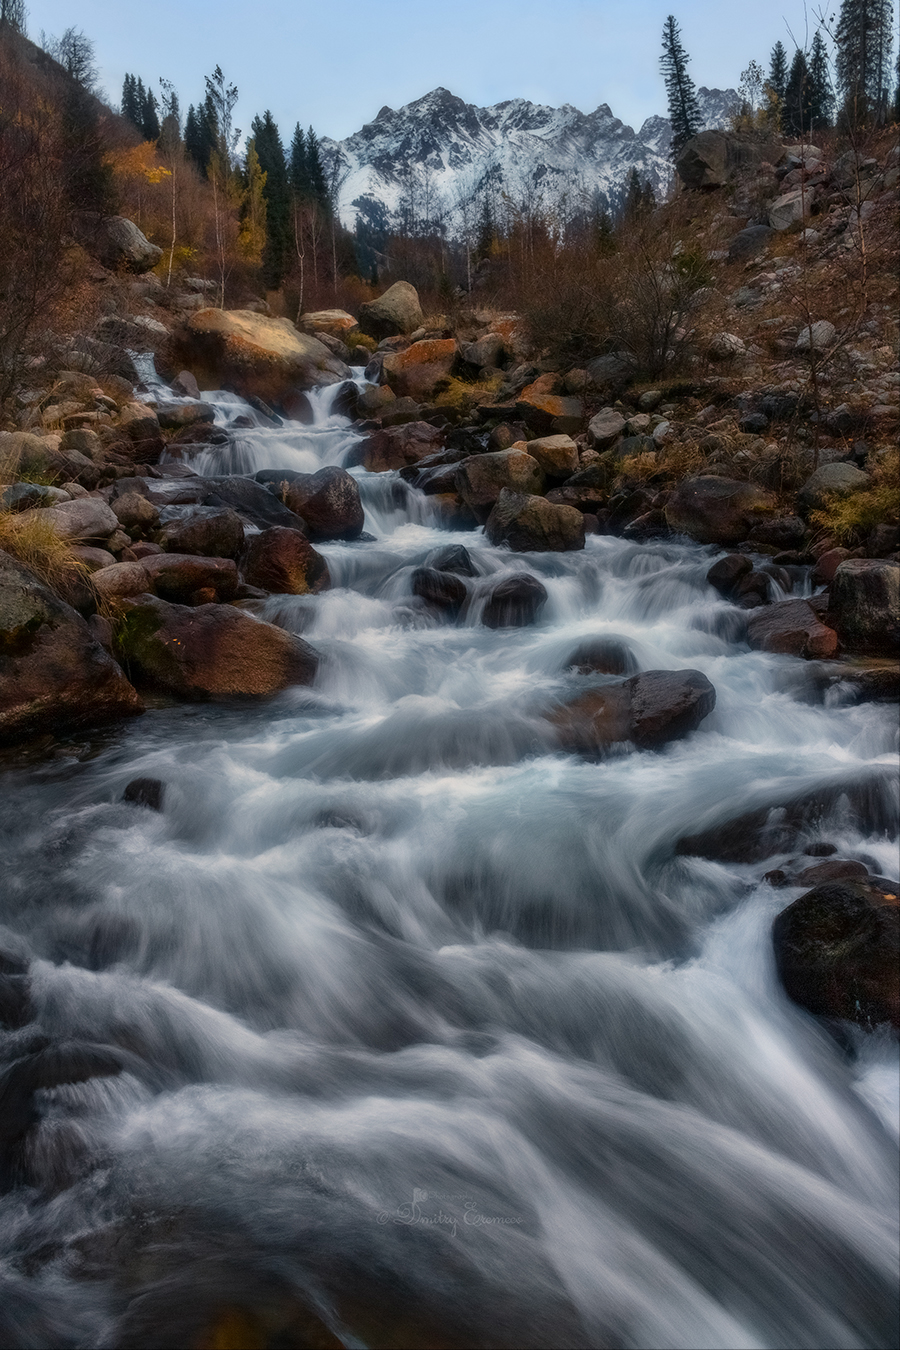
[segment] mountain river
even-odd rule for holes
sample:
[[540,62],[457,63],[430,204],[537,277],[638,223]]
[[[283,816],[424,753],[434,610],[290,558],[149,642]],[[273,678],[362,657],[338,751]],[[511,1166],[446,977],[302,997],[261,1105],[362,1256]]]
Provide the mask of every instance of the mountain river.
[[[0,949],[29,964],[30,1022],[0,1033],[0,1059],[8,1064],[48,1039],[116,1047],[125,1071],[37,1091],[27,1177],[0,1195],[0,1343],[20,1347],[282,1346],[583,1347],[718,1350],[893,1346],[897,1343],[898,1057],[896,1040],[860,1031],[841,1043],[783,995],[773,967],[771,921],[801,890],[775,890],[762,879],[786,854],[749,866],[677,855],[678,838],[795,792],[832,787],[833,811],[810,833],[891,878],[898,868],[891,814],[898,737],[895,707],[855,701],[852,683],[816,686],[806,662],[748,650],[740,614],[704,581],[715,549],[590,535],[583,553],[519,555],[488,546],[481,531],[449,533],[398,476],[355,469],[374,541],[323,544],[333,588],[315,597],[271,596],[260,616],[303,636],[322,656],[316,683],[260,704],[177,705],[157,699],[135,722],[2,761]],[[555,749],[543,713],[590,680],[564,668],[579,641],[606,634],[624,638],[641,669],[695,668],[714,683],[718,704],[696,733],[663,749],[588,762]],[[213,393],[219,424],[245,423],[191,463],[204,475],[342,463],[357,433],[318,390],[312,426],[265,427],[236,395]],[[449,542],[465,545],[478,572],[458,621],[439,620],[411,595],[411,572]],[[519,569],[539,576],[550,596],[536,626],[494,631],[479,622],[488,588]],[[124,785],[142,775],[167,784],[161,812],[122,803]],[[858,818],[845,792],[867,774],[884,794],[878,820]]]

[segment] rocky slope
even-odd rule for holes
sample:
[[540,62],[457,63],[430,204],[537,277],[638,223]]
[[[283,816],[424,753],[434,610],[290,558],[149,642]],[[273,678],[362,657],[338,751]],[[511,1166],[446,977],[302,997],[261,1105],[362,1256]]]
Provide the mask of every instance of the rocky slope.
[[[608,207],[617,204],[632,167],[661,194],[672,180],[669,152],[671,129],[668,120],[657,115],[646,120],[638,131],[620,121],[605,103],[588,115],[567,104],[555,109],[516,98],[484,109],[470,104],[441,87],[397,110],[384,106],[373,120],[344,141],[322,140],[324,151],[337,156],[349,175],[341,191],[341,216],[352,227],[356,215],[355,200],[365,197],[394,212],[408,188],[410,167],[428,174],[429,184],[418,189],[420,199],[426,194],[434,211],[438,195],[449,209],[460,195],[470,193],[491,178],[514,196],[544,190],[552,195],[572,186],[592,197],[596,192]],[[699,99],[705,128],[724,127],[736,99],[735,90],[699,89]],[[423,200],[419,210],[430,213]]]

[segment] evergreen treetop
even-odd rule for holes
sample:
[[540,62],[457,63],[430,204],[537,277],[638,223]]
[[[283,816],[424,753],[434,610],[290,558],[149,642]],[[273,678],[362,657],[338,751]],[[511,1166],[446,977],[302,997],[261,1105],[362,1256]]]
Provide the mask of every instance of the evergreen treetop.
[[681,43],[680,31],[674,16],[670,15],[665,22],[662,39],[663,51],[660,61],[668,96],[669,116],[672,128],[671,156],[676,158],[687,141],[701,130],[702,120],[693,82],[687,73],[688,58]]

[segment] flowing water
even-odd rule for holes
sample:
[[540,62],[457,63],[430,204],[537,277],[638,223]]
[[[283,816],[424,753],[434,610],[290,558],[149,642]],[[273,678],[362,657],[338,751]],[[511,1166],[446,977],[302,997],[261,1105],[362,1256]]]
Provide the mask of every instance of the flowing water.
[[[897,1045],[877,1032],[841,1046],[783,995],[774,972],[769,925],[799,890],[772,890],[761,875],[784,857],[745,867],[676,856],[675,841],[713,821],[828,784],[836,806],[816,833],[886,876],[896,875],[896,842],[854,816],[841,789],[895,764],[898,728],[891,707],[854,703],[849,684],[814,699],[801,662],[747,650],[738,613],[704,583],[713,551],[688,544],[589,537],[583,553],[517,556],[487,546],[481,532],[448,535],[397,477],[356,471],[374,541],[323,545],[334,587],[318,597],[270,597],[262,616],[308,639],[322,655],[317,682],[258,706],[155,706],[135,723],[5,771],[1,944],[31,958],[32,1026],[0,1034],[0,1054],[11,1061],[40,1033],[119,1047],[126,1072],[37,1093],[42,1116],[30,1139],[30,1181],[0,1198],[0,1290],[5,1344],[26,1346],[296,1345],[682,1347],[887,1347],[897,1343]],[[642,669],[699,668],[717,688],[717,706],[697,732],[664,750],[589,763],[555,751],[542,714],[586,680],[563,669],[578,641],[605,633],[625,638]],[[310,428],[245,428],[192,463],[203,474],[340,464],[355,433],[320,392]],[[410,574],[448,541],[466,545],[479,572],[458,622],[437,621],[411,594]],[[539,575],[550,597],[536,627],[493,631],[478,622],[488,588],[517,569]],[[210,1342],[203,1331],[227,1308],[248,1310],[271,1330]],[[167,783],[162,813],[122,804],[122,788],[137,775]],[[216,394],[219,423],[252,411],[234,396]],[[311,1308],[315,1328],[289,1318]]]

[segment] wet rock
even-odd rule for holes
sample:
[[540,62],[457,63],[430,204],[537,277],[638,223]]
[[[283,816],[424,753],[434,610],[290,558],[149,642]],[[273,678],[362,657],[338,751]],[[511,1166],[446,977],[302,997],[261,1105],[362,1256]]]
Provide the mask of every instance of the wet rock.
[[430,605],[454,618],[464,605],[468,592],[464,582],[451,573],[427,567],[421,567],[414,571],[412,577],[412,593],[424,600]]
[[310,538],[326,540],[330,539],[345,540],[357,539],[362,532],[364,521],[364,511],[361,503],[358,485],[346,470],[335,466],[328,466],[312,474],[296,476],[290,484],[285,494],[285,504],[305,522]]
[[421,401],[433,398],[447,383],[457,355],[457,345],[454,339],[434,339],[415,342],[401,352],[387,354],[382,364],[383,378],[399,397],[409,397]]
[[835,572],[830,594],[831,613],[841,641],[849,650],[895,655],[900,641],[900,564],[884,559],[863,558],[841,561]]
[[220,558],[235,558],[242,549],[244,539],[243,524],[234,510],[228,507],[202,506],[170,506],[159,511],[159,529],[156,540],[166,552]]
[[384,472],[414,465],[439,450],[443,440],[441,431],[427,422],[415,420],[403,425],[383,428],[371,434],[353,448],[349,461],[351,465],[360,464],[370,472]]
[[[277,526],[304,532],[304,525],[293,512],[278,499],[281,482],[286,485],[295,476],[293,471],[265,471],[257,476],[259,481],[236,476],[202,479],[185,490],[180,499],[183,503],[194,502],[207,506],[230,506],[243,521],[260,529]],[[275,486],[274,492],[262,485],[264,481]]]
[[804,868],[796,877],[792,884],[812,886],[828,882],[843,880],[864,880],[868,875],[868,869],[859,861],[832,859]]
[[730,598],[735,592],[736,588],[741,580],[752,572],[752,562],[743,554],[729,554],[712,565],[706,575],[707,582],[715,588],[723,597]]
[[243,574],[249,584],[271,593],[300,595],[320,592],[330,587],[331,581],[326,561],[312,546],[307,539],[296,531],[273,527],[249,538],[241,563]]
[[256,396],[271,406],[280,407],[285,396],[297,390],[307,390],[319,385],[339,382],[350,377],[350,368],[313,337],[300,333],[288,319],[267,317],[248,310],[227,311],[207,308],[193,314],[174,344],[187,365],[206,388],[227,388],[245,397]]
[[151,777],[140,777],[130,781],[125,787],[122,798],[124,802],[144,807],[158,812],[162,811],[165,794],[165,785],[162,780]]
[[468,550],[462,545],[447,545],[437,550],[426,559],[429,567],[441,572],[473,577],[478,574]]
[[456,491],[482,523],[486,520],[504,488],[518,493],[539,494],[544,486],[544,474],[536,460],[521,449],[510,448],[504,451],[490,452],[467,458],[459,465],[455,475]]
[[599,673],[613,675],[630,675],[637,672],[639,666],[631,649],[623,639],[611,635],[587,639],[578,645],[565,664],[564,669],[572,669],[581,674]]
[[555,712],[550,718],[565,749],[589,756],[599,754],[616,744],[630,742],[642,749],[656,749],[695,730],[715,706],[715,688],[700,671],[650,671],[635,675],[620,683],[589,690]]
[[197,380],[191,372],[183,370],[175,378],[171,384],[173,392],[184,397],[199,401],[201,396],[200,390]]
[[701,543],[733,544],[745,539],[760,518],[772,514],[777,501],[773,495],[747,482],[711,476],[701,476],[683,481],[671,494],[665,508],[667,521],[672,531],[683,532]]
[[823,659],[832,656],[838,649],[838,636],[835,631],[821,622],[812,608],[805,600],[787,600],[769,606],[757,613],[752,614],[748,623],[748,641],[752,649],[814,659]]
[[900,1028],[900,915],[897,892],[865,882],[842,881],[819,885],[799,898],[775,919],[772,932],[778,974],[789,998],[817,1016],[851,1021],[869,1028],[886,1021]]
[[539,496],[520,493],[503,488],[485,526],[485,535],[494,546],[505,544],[514,551],[570,551],[583,549],[585,536],[583,514],[571,506],[553,504]]
[[359,326],[362,332],[380,341],[391,336],[409,334],[422,326],[423,316],[417,290],[406,281],[397,281],[377,300],[360,305]]
[[145,495],[136,491],[115,495],[111,503],[111,508],[117,520],[124,530],[133,535],[151,532],[159,522],[159,512],[157,507],[149,501]]
[[141,712],[143,704],[117,664],[99,644],[82,617],[50,591],[29,570],[8,555],[0,551],[0,739],[8,741],[52,730],[66,730],[97,725]]
[[128,566],[140,566],[148,576],[150,589],[163,600],[186,603],[196,592],[212,588],[218,601],[231,601],[235,596],[238,585],[237,566],[232,559],[214,558],[192,555],[164,553],[143,558],[140,563]]
[[485,605],[481,621],[487,626],[494,629],[528,626],[535,623],[548,597],[546,589],[538,579],[526,573],[519,573],[504,579],[493,588]]
[[192,699],[267,696],[294,684],[312,684],[319,661],[314,649],[300,639],[228,605],[206,604],[191,608],[144,596],[124,603],[116,634],[116,649],[126,668],[142,681],[182,697]]

